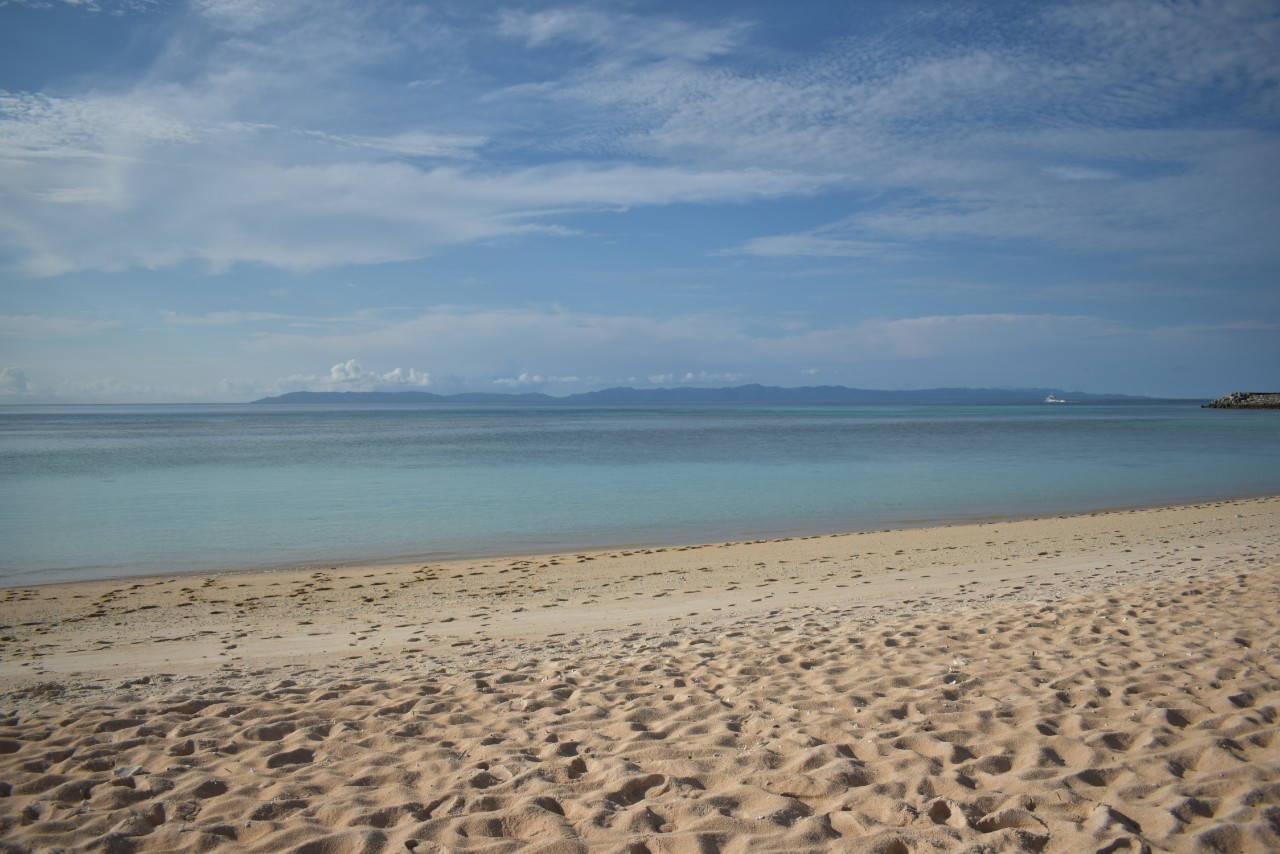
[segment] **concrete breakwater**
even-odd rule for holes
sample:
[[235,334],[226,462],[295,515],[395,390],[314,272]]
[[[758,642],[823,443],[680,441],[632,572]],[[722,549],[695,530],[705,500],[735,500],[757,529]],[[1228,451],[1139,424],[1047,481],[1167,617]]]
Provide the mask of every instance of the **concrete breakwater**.
[[1241,409],[1280,409],[1280,393],[1274,392],[1232,392],[1202,406],[1202,408]]

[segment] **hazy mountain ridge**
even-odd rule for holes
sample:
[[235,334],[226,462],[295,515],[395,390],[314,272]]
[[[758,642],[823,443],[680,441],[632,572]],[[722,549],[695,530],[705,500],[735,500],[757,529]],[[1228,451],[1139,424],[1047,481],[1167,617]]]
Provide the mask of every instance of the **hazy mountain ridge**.
[[327,392],[299,391],[252,401],[257,404],[376,403],[526,403],[551,404],[748,403],[938,403],[955,402],[988,403],[1037,402],[1052,394],[1070,401],[1151,401],[1155,398],[1115,394],[1098,394],[1047,388],[1014,389],[966,388],[946,388],[903,390],[883,390],[825,386],[783,387],[753,384],[733,387],[713,388],[646,388],[618,387],[557,397],[541,393],[475,393],[441,394],[417,391],[383,392]]

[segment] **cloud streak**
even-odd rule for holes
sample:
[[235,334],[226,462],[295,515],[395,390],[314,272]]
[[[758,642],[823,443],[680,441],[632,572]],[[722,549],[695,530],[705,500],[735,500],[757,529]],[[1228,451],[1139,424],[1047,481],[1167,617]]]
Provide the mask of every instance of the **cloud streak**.
[[[572,233],[552,220],[573,213],[678,203],[740,202],[814,190],[819,185],[806,177],[766,169],[692,170],[674,166],[569,162],[523,168],[494,169],[423,165],[399,160],[343,160],[294,166],[259,155],[243,158],[194,139],[193,132],[178,122],[151,121],[152,128],[131,128],[109,152],[99,139],[109,132],[101,126],[82,131],[83,116],[110,113],[107,104],[42,105],[36,129],[25,124],[11,98],[0,127],[0,179],[9,185],[15,203],[0,212],[0,231],[19,251],[20,267],[31,276],[51,276],[84,269],[158,268],[195,260],[219,271],[244,261],[303,271],[344,264],[372,264],[418,257],[447,246],[501,238]],[[436,144],[421,137],[410,137],[418,145]],[[44,165],[74,161],[72,167]]]
[[530,12],[507,10],[499,14],[499,33],[523,40],[531,48],[550,48],[565,42],[586,45],[603,57],[605,62],[620,65],[649,60],[683,60],[696,63],[729,53],[739,44],[749,27],[744,23],[701,28],[677,19],[609,12],[588,7],[565,8],[561,7]]
[[[1177,246],[1215,258],[1247,248],[1270,257],[1248,210],[1206,235],[1204,213],[1246,198],[1262,206],[1279,191],[1274,136],[1236,128],[1246,117],[1278,115],[1275,85],[1239,86],[1278,80],[1274,19],[1261,4],[1237,3],[1234,21],[1182,7],[1157,13],[1158,4],[1116,3],[1054,6],[1001,25],[1025,30],[1014,48],[1000,28],[949,47],[943,37],[958,23],[944,12],[913,24],[912,44],[839,42],[796,65],[751,64],[749,23],[709,26],[580,6],[501,12],[496,32],[554,75],[539,89],[508,89],[543,109],[536,121],[571,121],[572,139],[544,124],[532,136],[498,118],[513,101],[496,88],[488,110],[440,122],[404,81],[394,90],[374,82],[394,58],[447,39],[449,24],[394,5],[383,16],[334,4],[254,4],[208,0],[193,9],[214,32],[186,30],[178,40],[195,67],[178,75],[165,59],[132,88],[59,97],[23,92],[0,94],[0,181],[10,202],[0,216],[0,236],[26,275],[167,267],[194,260],[220,271],[242,262],[299,270],[417,258],[444,248],[494,239],[577,234],[564,221],[576,214],[678,204],[736,203],[857,189],[871,194],[861,209],[815,232],[758,236],[735,249],[745,254],[850,256],[891,250],[894,241],[1025,240],[1065,246],[1076,252],[1135,250],[1156,255]],[[1178,125],[1188,107],[1217,96],[1234,105],[1212,129]],[[591,49],[586,63],[560,69],[541,54],[568,42]],[[347,129],[369,124],[350,100],[363,97],[378,105],[378,135]],[[330,88],[318,97],[341,111],[322,124],[309,104],[318,78]],[[1152,162],[1168,167],[1159,179],[1138,174]]]
[[12,339],[42,339],[77,338],[87,336],[122,325],[121,321],[112,318],[38,315],[0,315],[0,337]]

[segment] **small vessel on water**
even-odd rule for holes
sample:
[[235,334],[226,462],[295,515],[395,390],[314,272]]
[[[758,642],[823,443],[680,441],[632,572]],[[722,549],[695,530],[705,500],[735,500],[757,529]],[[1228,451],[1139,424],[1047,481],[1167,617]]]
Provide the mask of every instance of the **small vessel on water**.
[[1058,398],[1055,394],[1051,393],[1044,400],[1045,403],[1067,403],[1066,399]]

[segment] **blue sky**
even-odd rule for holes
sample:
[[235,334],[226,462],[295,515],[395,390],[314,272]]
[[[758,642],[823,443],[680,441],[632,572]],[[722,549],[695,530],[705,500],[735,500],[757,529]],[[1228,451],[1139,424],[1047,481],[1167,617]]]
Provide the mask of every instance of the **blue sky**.
[[870,388],[1033,387],[1191,397],[1280,386],[1280,6],[1269,0],[1230,2],[667,2],[524,3],[291,0],[0,0],[0,402],[239,401],[298,389],[575,392],[616,385],[838,384]]

